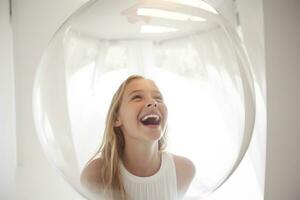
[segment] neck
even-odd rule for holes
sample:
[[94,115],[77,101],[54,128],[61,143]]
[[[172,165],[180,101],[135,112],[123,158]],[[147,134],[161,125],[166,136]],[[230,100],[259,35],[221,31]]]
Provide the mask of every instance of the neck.
[[154,174],[159,170],[161,163],[161,156],[159,151],[158,150],[158,143],[156,142],[152,144],[143,144],[139,143],[131,144],[126,143],[125,148],[123,160],[125,166],[129,172],[137,176],[145,177],[150,176]]

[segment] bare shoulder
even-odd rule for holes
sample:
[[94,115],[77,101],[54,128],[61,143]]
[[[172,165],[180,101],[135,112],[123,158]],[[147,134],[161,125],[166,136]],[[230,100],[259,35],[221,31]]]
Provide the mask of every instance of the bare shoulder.
[[81,174],[80,180],[82,185],[90,190],[94,190],[100,186],[101,186],[101,176],[100,171],[103,165],[103,163],[102,159],[98,158],[97,158],[88,163],[83,170]]
[[192,161],[189,159],[188,158],[176,155],[173,154],[174,162],[175,162],[176,170],[178,170],[179,173],[184,175],[187,176],[193,177],[195,174],[196,170],[194,165]]
[[176,169],[177,181],[177,187],[179,195],[183,196],[185,194],[189,187],[195,175],[196,171],[196,170],[195,166],[191,160],[185,157],[180,156],[176,155],[173,155],[175,165]]

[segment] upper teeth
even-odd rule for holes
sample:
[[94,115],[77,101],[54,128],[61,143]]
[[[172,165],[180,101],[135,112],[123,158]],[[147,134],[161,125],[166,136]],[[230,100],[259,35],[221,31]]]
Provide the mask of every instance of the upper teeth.
[[159,116],[155,114],[149,114],[151,115],[147,115],[142,118],[142,121],[144,121],[148,119],[149,118],[155,118],[155,120],[158,120],[159,118]]

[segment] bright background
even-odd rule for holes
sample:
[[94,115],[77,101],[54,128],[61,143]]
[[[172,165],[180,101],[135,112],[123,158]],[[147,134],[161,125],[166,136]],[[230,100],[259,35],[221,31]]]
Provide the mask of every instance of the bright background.
[[[299,52],[299,46],[294,45],[297,39],[298,26],[286,26],[293,25],[293,20],[299,18],[299,2],[293,1],[281,1],[262,0],[239,0],[233,1],[229,0],[219,1],[212,1],[229,21],[239,30],[249,51],[255,77],[257,93],[257,124],[250,148],[243,162],[226,184],[208,199],[255,200],[264,199],[265,171],[266,127],[266,74],[269,79],[269,99],[280,97],[278,101],[270,101],[269,111],[271,116],[268,152],[269,157],[267,165],[266,199],[284,199],[295,200],[300,198],[297,187],[300,183],[297,173],[292,173],[299,169],[299,158],[295,158],[299,139],[299,121],[299,109],[297,105],[300,97],[292,91],[300,83],[295,74],[299,74],[299,68],[294,67],[298,59],[296,54],[286,54],[283,50],[280,55],[276,50],[282,48],[291,52]],[[0,0],[0,82],[0,153],[1,157],[0,176],[0,199],[27,199],[31,200],[40,199],[84,199],[75,192],[49,164],[42,153],[41,148],[36,136],[32,115],[32,90],[35,71],[45,47],[53,34],[63,21],[86,0],[67,0],[63,1],[53,0],[38,0],[16,1]],[[284,24],[287,30],[293,29],[280,36],[278,30],[277,23]],[[281,63],[285,70],[279,66],[279,58],[284,58],[284,55],[292,57],[285,60],[288,65]],[[289,40],[285,43],[276,41],[285,37]],[[280,107],[280,102],[285,102],[286,110]],[[265,59],[265,44],[264,37],[266,37],[266,44],[267,54]],[[275,9],[276,13],[285,13],[277,16],[271,10]],[[265,75],[265,61],[269,70]],[[284,152],[278,151],[280,146],[284,146]],[[291,162],[290,158],[294,158],[291,165],[285,164]],[[263,20],[263,7],[266,14]],[[295,98],[287,98],[291,94]],[[274,17],[279,21],[275,22]],[[283,98],[279,90],[283,93]]]

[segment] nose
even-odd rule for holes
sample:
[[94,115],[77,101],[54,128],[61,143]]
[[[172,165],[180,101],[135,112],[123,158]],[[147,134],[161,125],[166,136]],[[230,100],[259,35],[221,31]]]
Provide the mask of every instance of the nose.
[[148,100],[150,101],[146,104],[146,107],[157,107],[158,104],[157,101],[156,102],[153,98],[152,100]]

